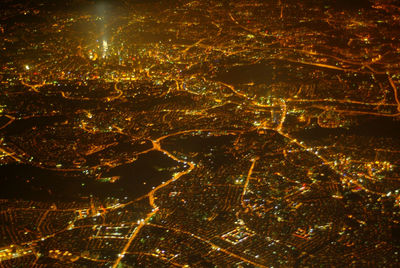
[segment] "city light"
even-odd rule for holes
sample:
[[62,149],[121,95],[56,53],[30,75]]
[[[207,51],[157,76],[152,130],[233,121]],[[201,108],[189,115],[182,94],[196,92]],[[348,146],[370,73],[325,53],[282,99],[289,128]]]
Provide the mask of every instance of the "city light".
[[394,0],[279,0],[273,1],[251,0],[114,1],[110,0],[38,1],[2,1],[0,89],[0,267],[261,267],[395,267],[400,261],[400,97],[400,5]]

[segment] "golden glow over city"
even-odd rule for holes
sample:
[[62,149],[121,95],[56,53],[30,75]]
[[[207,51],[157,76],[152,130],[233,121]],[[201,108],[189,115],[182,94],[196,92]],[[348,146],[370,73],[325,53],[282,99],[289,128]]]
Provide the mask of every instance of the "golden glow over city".
[[122,1],[118,0],[30,1],[5,1],[0,24],[1,46],[0,151],[0,266],[9,267],[244,267],[387,267],[400,261],[400,152],[399,145],[400,121],[400,51],[399,28],[400,8],[394,0],[314,1],[275,0],[271,1]]

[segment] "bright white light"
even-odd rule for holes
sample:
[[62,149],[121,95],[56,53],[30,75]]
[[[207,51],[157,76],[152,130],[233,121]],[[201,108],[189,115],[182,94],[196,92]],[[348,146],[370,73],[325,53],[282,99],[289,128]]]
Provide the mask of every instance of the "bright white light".
[[107,40],[103,40],[103,53],[102,57],[105,58],[107,53],[108,48],[108,44]]
[[25,69],[28,70],[30,69],[29,65],[25,65]]

